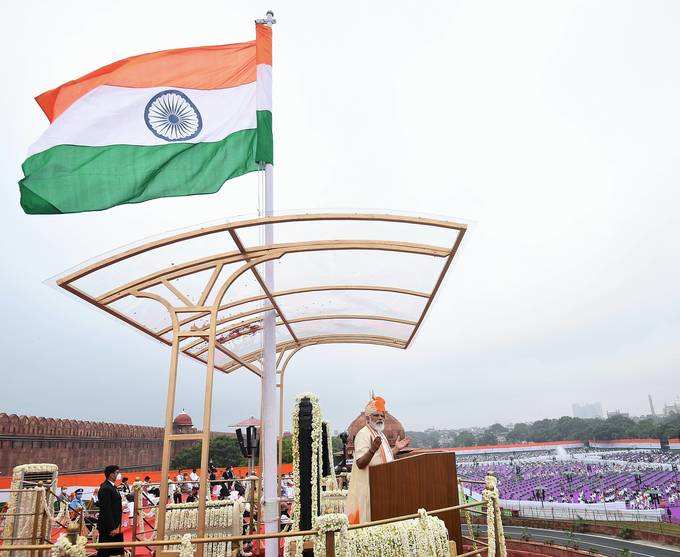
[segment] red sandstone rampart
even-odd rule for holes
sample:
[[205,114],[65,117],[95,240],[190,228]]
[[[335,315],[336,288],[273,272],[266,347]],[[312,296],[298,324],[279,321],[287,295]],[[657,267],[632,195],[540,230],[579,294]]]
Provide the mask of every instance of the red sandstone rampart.
[[0,413],[0,472],[4,475],[10,474],[13,467],[20,464],[35,462],[50,462],[58,465],[60,473],[75,471],[98,469],[107,463],[115,463],[123,467],[157,467],[160,463],[162,447],[163,428],[159,427],[49,418]]

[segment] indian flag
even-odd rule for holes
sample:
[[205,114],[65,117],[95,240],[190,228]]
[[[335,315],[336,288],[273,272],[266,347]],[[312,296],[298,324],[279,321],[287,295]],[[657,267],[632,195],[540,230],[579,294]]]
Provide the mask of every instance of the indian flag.
[[31,147],[23,167],[24,178],[19,182],[22,209],[28,214],[54,214],[100,210],[127,203],[136,203],[162,197],[214,193],[229,179],[260,169],[260,163],[273,163],[271,76],[272,66],[271,27],[258,23],[255,41],[237,44],[168,50],[120,60],[42,94],[35,98],[52,125]]

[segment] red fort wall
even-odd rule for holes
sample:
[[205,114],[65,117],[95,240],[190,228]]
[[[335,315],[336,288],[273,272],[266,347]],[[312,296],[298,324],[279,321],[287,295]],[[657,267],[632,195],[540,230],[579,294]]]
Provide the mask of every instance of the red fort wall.
[[0,413],[0,473],[8,475],[14,466],[27,463],[46,462],[57,464],[61,473],[80,471],[98,470],[107,464],[114,463],[124,468],[156,468],[160,465],[162,449],[163,428],[158,427],[48,418]]

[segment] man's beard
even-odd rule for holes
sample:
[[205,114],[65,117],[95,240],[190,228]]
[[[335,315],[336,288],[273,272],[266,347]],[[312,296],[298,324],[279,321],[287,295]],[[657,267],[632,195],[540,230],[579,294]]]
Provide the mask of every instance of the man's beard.
[[383,432],[384,431],[385,423],[382,421],[379,422],[371,421],[371,427],[377,431],[379,432]]

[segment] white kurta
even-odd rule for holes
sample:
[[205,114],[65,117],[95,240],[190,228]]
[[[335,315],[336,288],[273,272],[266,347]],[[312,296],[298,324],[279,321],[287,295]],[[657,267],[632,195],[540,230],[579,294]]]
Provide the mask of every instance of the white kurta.
[[[394,460],[392,451],[384,434],[375,430],[367,425],[356,434],[354,441],[353,463],[350,480],[348,496],[345,505],[345,513],[348,517],[351,524],[367,522],[371,520],[370,501],[369,467]],[[369,451],[373,440],[376,436],[380,436],[382,440],[381,448],[375,453],[368,466],[361,470],[355,462]]]

